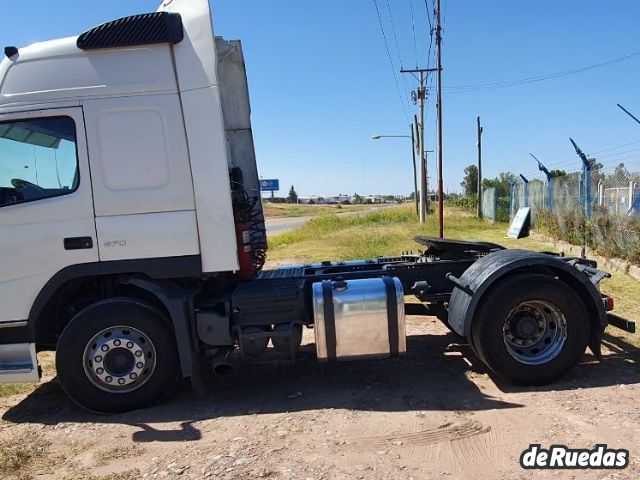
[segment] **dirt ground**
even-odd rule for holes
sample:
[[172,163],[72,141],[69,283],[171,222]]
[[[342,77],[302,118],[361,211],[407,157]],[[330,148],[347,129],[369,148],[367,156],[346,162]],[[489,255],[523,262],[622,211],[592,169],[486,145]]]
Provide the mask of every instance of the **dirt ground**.
[[[0,398],[1,478],[74,479],[104,478],[321,479],[468,479],[580,478],[607,479],[639,478],[640,472],[639,351],[613,331],[606,336],[604,362],[598,363],[588,353],[581,364],[552,386],[523,388],[501,383],[487,374],[465,345],[433,318],[414,317],[407,323],[409,356],[397,359],[325,365],[315,361],[312,332],[308,330],[300,357],[295,366],[240,366],[232,377],[213,378],[208,395],[196,396],[185,382],[159,406],[126,414],[106,416],[89,414],[69,402],[55,379],[49,379],[32,393]],[[590,448],[599,443],[630,450],[630,465],[626,470],[524,471],[519,466],[520,453],[532,443],[568,445],[573,448]]]

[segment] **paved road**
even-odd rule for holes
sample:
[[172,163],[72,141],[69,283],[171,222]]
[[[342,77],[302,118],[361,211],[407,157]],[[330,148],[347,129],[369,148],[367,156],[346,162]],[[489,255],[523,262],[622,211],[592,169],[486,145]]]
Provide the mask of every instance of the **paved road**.
[[[270,218],[265,220],[267,235],[274,235],[286,232],[297,228],[305,224],[309,220],[313,218],[312,216],[301,216],[303,217],[283,218]],[[363,210],[341,212],[337,215],[344,216],[362,215],[384,208],[388,208],[385,206],[376,206]]]
[[297,228],[303,225],[313,217],[310,216],[302,216],[304,217],[282,218],[274,218],[266,219],[266,225],[267,235],[273,235],[283,233]]

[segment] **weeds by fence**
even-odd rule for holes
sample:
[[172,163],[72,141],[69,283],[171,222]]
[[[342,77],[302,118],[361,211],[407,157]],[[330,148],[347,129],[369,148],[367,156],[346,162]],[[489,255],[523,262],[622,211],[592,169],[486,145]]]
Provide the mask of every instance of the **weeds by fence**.
[[520,207],[530,207],[532,224],[535,229],[549,236],[577,245],[586,245],[602,255],[621,258],[636,263],[640,262],[640,173],[630,173],[620,164],[611,174],[605,175],[599,167],[588,173],[588,182],[582,172],[570,173],[546,181],[534,180],[526,182],[522,180],[512,181],[509,196],[499,196],[496,188],[483,188],[483,214],[486,219],[498,222],[509,222]]

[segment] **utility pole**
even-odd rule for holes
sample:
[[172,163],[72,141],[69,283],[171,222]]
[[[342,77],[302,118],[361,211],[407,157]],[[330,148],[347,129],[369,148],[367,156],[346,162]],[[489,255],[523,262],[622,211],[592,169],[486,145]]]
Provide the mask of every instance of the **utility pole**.
[[420,160],[421,190],[420,219],[420,223],[424,223],[426,220],[427,206],[427,168],[424,151],[426,149],[425,145],[424,128],[424,104],[426,96],[426,90],[424,86],[424,71],[419,71],[420,81],[418,96],[420,103]]
[[439,238],[444,238],[444,208],[443,210],[444,201],[442,163],[443,159],[442,124],[442,62],[441,58],[442,42],[441,7],[441,0],[436,0],[436,10],[435,14],[436,20],[436,33],[437,63],[436,67],[437,73],[437,112],[438,134],[438,191],[439,203],[438,207],[439,233]]
[[414,124],[410,124],[411,132],[412,148],[413,168],[414,190],[414,198],[416,210],[416,213],[419,217],[419,205],[418,188],[417,179],[416,156],[416,148],[414,128]]
[[[418,156],[420,156],[419,152],[421,147],[420,125],[418,120],[418,116],[414,114],[414,129],[416,140],[415,148]],[[422,165],[420,168],[420,190],[419,188],[420,195],[416,197],[419,201],[419,205],[418,216],[420,219],[420,212],[423,204],[422,189]]]
[[402,69],[401,73],[419,74],[419,85],[417,95],[420,105],[420,122],[414,115],[414,122],[416,126],[420,159],[420,204],[419,213],[420,223],[424,223],[426,219],[427,209],[427,166],[424,152],[426,149],[424,134],[424,105],[426,98],[425,73],[435,69],[423,69],[417,68],[415,69]]
[[478,170],[477,193],[477,216],[479,219],[483,218],[482,203],[482,145],[481,140],[483,131],[483,127],[481,126],[480,115],[477,118],[477,137],[478,159]]

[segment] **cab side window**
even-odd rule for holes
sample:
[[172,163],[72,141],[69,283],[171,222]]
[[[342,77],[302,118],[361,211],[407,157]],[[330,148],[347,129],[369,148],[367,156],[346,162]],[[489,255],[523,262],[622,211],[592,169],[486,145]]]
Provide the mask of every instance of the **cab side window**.
[[0,122],[0,208],[10,205],[40,200],[72,193],[78,188],[79,176],[76,142],[76,129],[74,120],[69,117],[47,117],[43,118]]

